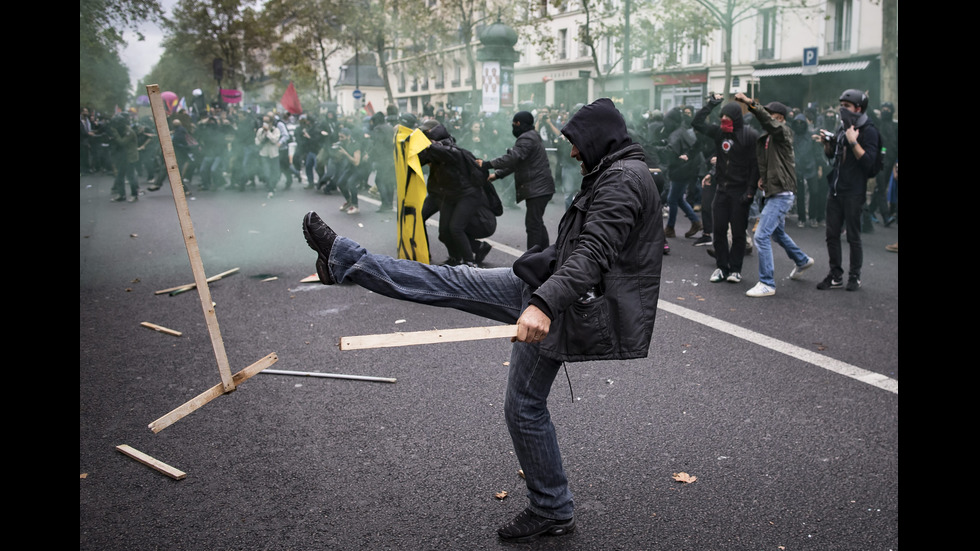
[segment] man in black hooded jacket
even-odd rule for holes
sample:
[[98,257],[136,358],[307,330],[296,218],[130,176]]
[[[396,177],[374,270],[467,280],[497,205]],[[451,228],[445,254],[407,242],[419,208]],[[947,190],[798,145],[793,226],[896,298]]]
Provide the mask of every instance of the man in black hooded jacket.
[[[710,277],[711,282],[727,281],[738,284],[741,280],[741,268],[746,249],[746,234],[749,210],[756,193],[759,171],[755,150],[758,133],[752,128],[744,123],[742,107],[738,102],[730,102],[721,108],[721,125],[709,124],[705,121],[709,113],[723,101],[719,93],[708,96],[706,104],[695,116],[691,127],[714,141],[716,146],[716,158],[715,173],[709,184],[715,187],[712,205],[713,228],[711,228],[717,268]],[[728,236],[731,229],[732,243],[729,249]]]
[[543,219],[545,209],[555,191],[555,184],[541,135],[535,130],[533,115],[525,110],[515,114],[512,121],[512,133],[517,139],[514,146],[501,156],[486,162],[494,171],[489,174],[490,181],[503,178],[514,173],[517,203],[524,201],[526,206],[525,223],[527,235],[527,248],[538,245],[543,249],[550,245],[548,232]]
[[601,98],[577,112],[561,130],[572,146],[571,156],[580,162],[584,177],[580,193],[561,219],[555,244],[544,250],[533,248],[509,268],[480,269],[467,266],[435,266],[366,252],[360,245],[334,232],[313,212],[307,214],[302,227],[308,244],[318,255],[315,265],[322,284],[351,282],[383,295],[419,303],[454,308],[516,326],[504,409],[515,452],[524,472],[529,506],[497,531],[504,541],[528,541],[544,535],[564,535],[574,530],[574,505],[546,401],[563,361],[642,358],[648,355],[658,302],[664,239],[659,193],[646,164],[641,146],[630,141],[623,117],[608,98]]
[[[476,159],[471,153],[457,145],[455,139],[437,119],[430,119],[422,123],[419,128],[432,143],[418,154],[420,163],[431,167],[426,185],[428,194],[425,201],[430,204],[422,210],[439,209],[439,239],[447,248],[450,258],[447,264],[464,264],[475,266],[483,261],[491,249],[491,245],[478,239],[489,237],[496,230],[496,217],[491,208],[485,187],[489,185],[487,173],[476,165]],[[436,202],[437,206],[432,205],[430,201]]]

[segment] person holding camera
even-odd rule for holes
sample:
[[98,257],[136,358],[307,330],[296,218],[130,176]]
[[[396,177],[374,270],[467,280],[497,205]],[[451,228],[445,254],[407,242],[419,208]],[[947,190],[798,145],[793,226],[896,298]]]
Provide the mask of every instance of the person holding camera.
[[841,123],[834,134],[823,132],[814,136],[823,145],[826,156],[832,160],[832,168],[828,177],[829,189],[826,210],[826,240],[828,249],[830,272],[816,287],[821,290],[844,287],[842,260],[841,233],[845,229],[850,252],[847,291],[856,291],[861,287],[860,277],[863,260],[861,236],[861,217],[865,205],[868,179],[874,177],[880,170],[879,158],[881,146],[879,133],[866,112],[868,105],[868,96],[859,89],[847,89],[839,97]]
[[256,132],[255,143],[259,150],[258,154],[261,167],[259,172],[260,178],[266,183],[269,198],[273,197],[280,178],[279,159],[279,149],[280,131],[273,122],[271,115],[264,115],[262,124]]

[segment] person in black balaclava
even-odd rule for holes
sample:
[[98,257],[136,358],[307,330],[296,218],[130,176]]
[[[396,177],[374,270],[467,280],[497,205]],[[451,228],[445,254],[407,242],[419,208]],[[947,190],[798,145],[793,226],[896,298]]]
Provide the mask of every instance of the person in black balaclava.
[[580,109],[561,130],[572,146],[570,155],[580,163],[583,178],[581,190],[559,224],[555,244],[543,250],[533,248],[509,267],[482,269],[463,265],[442,267],[370,253],[353,240],[336,234],[314,211],[307,214],[303,222],[304,238],[317,255],[315,265],[320,282],[329,285],[350,282],[390,298],[460,310],[515,326],[503,412],[517,457],[524,473],[529,505],[496,532],[504,542],[525,542],[544,536],[561,536],[575,531],[574,503],[563,466],[556,432],[547,407],[549,393],[564,361],[644,359],[649,353],[659,296],[664,237],[659,195],[643,156],[643,149],[628,138],[625,122],[609,98],[602,98]]
[[860,90],[848,89],[842,93],[839,100],[841,124],[832,138],[823,138],[819,135],[815,136],[823,145],[825,154],[833,163],[828,179],[829,188],[826,215],[826,237],[830,268],[830,272],[816,287],[821,290],[844,288],[841,237],[845,229],[849,248],[849,261],[847,291],[857,291],[861,286],[860,276],[863,262],[863,252],[861,238],[861,217],[866,202],[867,180],[877,175],[881,144],[878,131],[867,114],[868,96]]
[[[708,124],[706,120],[709,113],[722,102],[722,95],[712,94],[707,99],[705,106],[700,109],[692,122],[692,127],[714,141],[716,146],[715,174],[708,182],[715,188],[712,203],[713,226],[711,230],[717,268],[708,281],[715,282],[726,280],[732,283],[741,283],[741,268],[746,249],[746,234],[749,210],[755,195],[759,178],[759,171],[755,150],[758,133],[748,125],[744,124],[742,106],[737,102],[730,102],[722,107],[720,125]],[[729,247],[728,236],[729,228],[731,232],[731,247]]]
[[525,110],[514,114],[512,125],[512,133],[517,139],[514,146],[501,156],[486,162],[494,171],[490,173],[490,182],[502,178],[514,173],[517,202],[525,201],[526,207],[525,224],[528,248],[538,245],[542,250],[550,244],[548,232],[543,219],[545,209],[555,191],[555,184],[542,138],[535,129],[533,115]]
[[490,208],[484,186],[488,184],[488,174],[476,165],[476,159],[472,154],[457,145],[455,139],[437,119],[428,119],[419,127],[432,143],[417,155],[422,166],[429,166],[429,175],[426,183],[427,195],[422,210],[427,213],[437,209],[439,213],[439,239],[446,247],[450,257],[446,264],[452,265],[461,264],[476,266],[485,259],[491,248],[491,244],[477,240],[491,236],[496,228],[496,219]]

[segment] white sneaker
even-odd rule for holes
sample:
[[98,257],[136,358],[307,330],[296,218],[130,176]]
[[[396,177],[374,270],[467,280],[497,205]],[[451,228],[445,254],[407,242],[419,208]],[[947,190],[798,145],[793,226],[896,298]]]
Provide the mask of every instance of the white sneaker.
[[720,268],[714,271],[710,277],[709,282],[718,282],[722,281],[726,278]]
[[815,261],[812,257],[808,257],[807,262],[801,266],[795,266],[790,275],[790,279],[794,280],[798,280],[802,278],[802,272],[813,266]]
[[725,279],[729,282],[734,283],[740,283],[742,278],[739,272],[733,272]]
[[358,207],[351,205],[346,211],[347,214],[357,214],[359,211]]
[[746,292],[746,296],[753,297],[758,297],[771,296],[775,294],[775,289],[759,281],[755,286]]

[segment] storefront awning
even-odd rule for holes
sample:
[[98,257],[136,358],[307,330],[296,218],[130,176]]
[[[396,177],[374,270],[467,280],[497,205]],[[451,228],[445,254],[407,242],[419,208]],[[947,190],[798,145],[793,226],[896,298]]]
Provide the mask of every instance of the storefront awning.
[[[817,65],[818,73],[828,73],[852,71],[858,71],[867,69],[870,64],[869,60],[862,61],[822,64]],[[755,69],[752,74],[753,78],[803,75],[803,70],[802,65],[796,65],[787,67]]]

